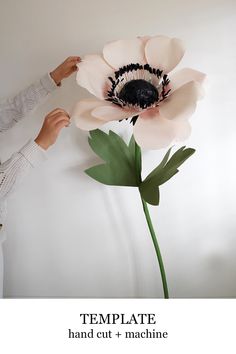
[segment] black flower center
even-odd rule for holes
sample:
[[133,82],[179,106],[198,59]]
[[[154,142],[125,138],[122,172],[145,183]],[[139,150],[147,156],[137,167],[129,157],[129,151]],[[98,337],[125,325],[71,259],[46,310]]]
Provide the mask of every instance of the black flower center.
[[147,81],[143,79],[135,79],[126,83],[120,91],[118,96],[120,100],[128,104],[137,105],[142,108],[146,108],[152,105],[156,102],[158,101],[159,97],[158,91],[154,85]]
[[120,68],[107,78],[110,82],[108,87],[106,100],[122,108],[134,110],[138,112],[151,107],[157,107],[163,100],[167,98],[171,90],[169,86],[170,81],[167,75],[162,72],[164,71],[157,68],[153,68],[148,64],[142,65],[138,63],[131,63]]

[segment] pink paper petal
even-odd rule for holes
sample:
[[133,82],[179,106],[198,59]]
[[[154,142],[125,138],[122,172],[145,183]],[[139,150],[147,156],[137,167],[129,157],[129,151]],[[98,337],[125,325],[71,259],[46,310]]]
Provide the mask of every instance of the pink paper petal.
[[179,142],[182,141],[186,140],[191,134],[191,126],[189,122],[190,121],[180,121],[182,122],[177,122],[179,123],[175,125],[175,141]]
[[109,104],[111,105],[102,106],[95,108],[92,112],[92,114],[94,117],[102,119],[106,121],[119,120],[131,117],[136,114],[134,112],[128,111],[121,108],[117,107],[113,104]]
[[171,120],[174,119],[188,119],[194,112],[196,108],[197,99],[201,98],[202,94],[201,85],[195,81],[191,81],[182,86],[178,89],[173,92],[167,99],[163,101],[159,108],[161,115],[167,119]]
[[171,38],[164,36],[156,36],[147,41],[145,48],[145,53],[147,61],[152,67],[158,68],[164,70],[165,74],[169,72],[175,68],[182,58],[184,54],[184,47],[182,41],[176,38]]
[[108,88],[108,77],[113,73],[113,69],[106,63],[100,55],[86,55],[83,60],[79,65],[79,69],[77,73],[77,83],[81,86],[85,88],[91,93],[97,97],[103,99]]
[[172,121],[166,119],[160,116],[160,115],[156,109],[156,112],[153,111],[151,114],[145,112],[145,113],[141,114],[136,123],[134,127],[134,135],[135,139],[139,145],[143,148],[148,149],[160,149],[165,147],[169,145],[173,140],[175,136],[175,126]]
[[104,104],[104,101],[101,101],[93,99],[90,99],[86,100],[82,100],[78,102],[75,106],[73,110],[71,119],[74,119],[76,126],[81,129],[87,131],[92,130],[98,128],[106,123],[104,120],[96,118],[95,117],[91,115],[91,111],[96,107],[98,107]]
[[138,63],[143,64],[145,63],[144,48],[143,42],[140,39],[136,38],[134,39],[120,40],[109,43],[105,45],[103,51],[103,55],[105,59],[113,68],[117,69],[125,65],[132,63]]
[[140,36],[138,37],[146,46],[147,41],[152,37],[150,36]]
[[172,92],[182,86],[188,82],[193,81],[195,81],[201,84],[203,83],[207,75],[199,71],[191,69],[192,68],[184,68],[174,73],[169,76],[170,81],[170,85]]

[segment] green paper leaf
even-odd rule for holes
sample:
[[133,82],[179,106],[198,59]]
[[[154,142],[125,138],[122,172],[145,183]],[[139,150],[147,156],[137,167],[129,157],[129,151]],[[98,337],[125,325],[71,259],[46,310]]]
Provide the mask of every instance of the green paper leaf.
[[167,162],[170,155],[171,149],[173,148],[170,148],[165,155],[163,159],[159,165],[147,176],[146,180],[148,180],[159,174],[160,172]]
[[185,149],[185,146],[183,146],[173,154],[169,160],[171,149],[168,150],[160,164],[149,174],[139,187],[139,189],[143,199],[148,203],[154,205],[158,205],[160,196],[159,195],[159,186],[163,184],[179,172],[178,167],[186,161],[195,151],[194,149],[190,148]]
[[112,131],[107,134],[102,131],[98,129],[90,132],[89,144],[94,152],[106,162],[105,164],[101,164],[90,168],[85,171],[89,176],[97,181],[107,185],[130,186],[138,186],[139,182],[138,181],[136,172],[135,149],[135,142],[133,136],[131,139],[128,146],[121,137]]
[[170,148],[165,155],[163,159],[159,165],[150,173],[142,183],[139,188],[142,198],[148,203],[152,205],[159,205],[160,197],[160,193],[159,189],[158,184],[155,177],[159,175],[161,171],[167,162],[172,148]]
[[159,176],[159,185],[163,184],[167,181],[177,173],[180,171],[178,169],[180,165],[182,165],[195,151],[195,149],[189,148],[184,149],[186,148],[184,146],[177,150],[166,164],[163,169],[163,171],[161,176]]
[[144,183],[144,182],[139,186],[139,190],[142,198],[144,200],[148,203],[152,205],[159,205],[160,199],[160,193],[159,188],[156,184],[149,181],[148,183]]
[[141,178],[142,162],[142,157],[141,150],[139,146],[136,142],[133,135],[132,136],[129,143],[129,147],[130,153],[134,156],[136,169],[136,173],[137,185],[139,185],[140,184],[142,180]]

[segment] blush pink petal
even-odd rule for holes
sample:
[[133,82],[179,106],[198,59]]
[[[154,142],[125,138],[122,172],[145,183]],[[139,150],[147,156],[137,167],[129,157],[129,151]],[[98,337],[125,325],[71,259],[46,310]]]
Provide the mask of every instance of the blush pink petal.
[[[175,141],[177,141],[177,142],[186,140],[191,134],[192,128],[191,130],[191,126],[189,122],[190,121],[178,121],[176,125],[175,126]],[[174,120],[173,122],[175,122]]]
[[148,114],[148,112],[142,113],[136,122],[134,129],[134,136],[136,141],[142,148],[149,149],[158,149],[163,148],[167,146],[172,142],[175,137],[175,124],[171,121],[164,118],[160,116],[159,112],[157,110],[152,114]]
[[135,115],[135,113],[130,111],[125,110],[121,108],[117,107],[113,104],[109,104],[111,105],[105,105],[95,108],[91,113],[94,117],[102,119],[106,121],[119,120],[131,117]]
[[171,38],[164,36],[156,36],[147,41],[145,48],[145,54],[147,62],[150,66],[164,70],[165,73],[167,73],[174,69],[178,64],[182,58],[184,54],[184,49],[183,42],[176,38]]
[[201,85],[195,81],[191,81],[182,86],[178,89],[173,92],[167,99],[163,101],[159,108],[160,114],[167,119],[171,120],[176,119],[187,119],[195,112],[197,100],[201,98],[202,92]]
[[78,84],[87,89],[91,93],[100,99],[103,99],[108,88],[108,77],[113,73],[113,69],[106,63],[100,55],[86,55],[83,60],[79,65],[79,70],[78,70],[76,79]]
[[152,37],[150,36],[140,36],[138,37],[143,43],[144,44],[146,45],[147,41]]
[[170,81],[170,84],[172,92],[188,82],[193,81],[195,81],[201,84],[203,83],[206,77],[207,76],[203,73],[199,71],[191,69],[192,68],[184,68],[180,70],[172,74],[171,73],[169,77]]
[[96,129],[105,124],[107,122],[106,121],[96,118],[95,117],[91,115],[91,111],[96,107],[98,107],[105,104],[103,103],[105,102],[93,99],[88,99],[86,100],[82,100],[78,102],[75,106],[73,110],[71,119],[73,119],[74,120],[77,127],[83,130],[89,131],[90,130]]
[[111,65],[115,70],[125,65],[132,63],[138,63],[143,64],[145,63],[144,48],[143,42],[140,39],[136,38],[134,39],[120,40],[109,43],[104,46],[103,53],[104,58],[110,66]]

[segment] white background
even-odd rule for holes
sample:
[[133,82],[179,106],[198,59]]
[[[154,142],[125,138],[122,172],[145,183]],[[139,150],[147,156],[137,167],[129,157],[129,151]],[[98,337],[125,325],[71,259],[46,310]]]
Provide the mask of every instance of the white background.
[[[188,66],[208,73],[207,97],[200,102],[197,111],[191,119],[193,131],[186,144],[198,151],[185,164],[178,175],[161,188],[161,206],[151,208],[151,213],[160,243],[166,268],[171,297],[234,297],[236,293],[236,189],[235,184],[236,164],[235,155],[236,141],[235,72],[236,54],[235,24],[236,2],[228,0],[171,1],[147,0],[143,2],[131,0],[110,1],[46,0],[0,1],[0,97],[4,98],[16,93],[55,67],[69,55],[81,55],[100,52],[105,43],[115,39],[146,35],[164,34],[185,40],[187,51],[180,67]],[[4,296],[9,297],[162,297],[162,289],[154,251],[143,214],[137,190],[130,188],[109,187],[96,183],[84,174],[83,170],[98,161],[87,145],[87,134],[72,126],[64,130],[57,143],[49,152],[49,158],[47,162],[28,176],[21,187],[9,200],[7,226],[8,238],[4,245],[5,261],[5,285]],[[1,159],[5,160],[31,137],[35,137],[47,112],[58,106],[70,111],[77,100],[90,95],[85,90],[79,89],[73,76],[36,111],[2,137],[0,143]],[[144,175],[159,162],[165,150],[144,153]],[[127,124],[117,123],[111,126],[124,137],[128,137]]]

